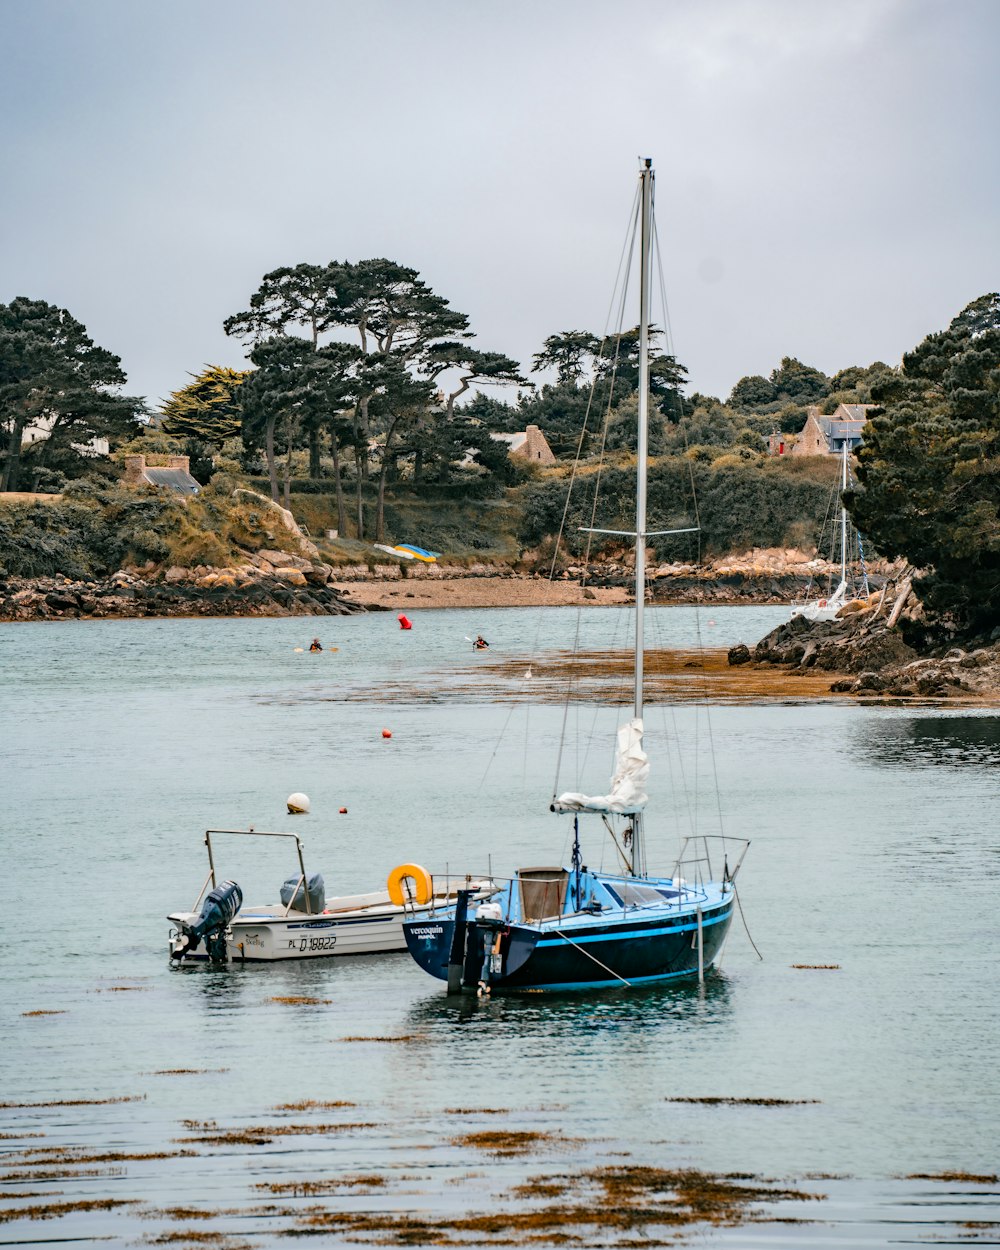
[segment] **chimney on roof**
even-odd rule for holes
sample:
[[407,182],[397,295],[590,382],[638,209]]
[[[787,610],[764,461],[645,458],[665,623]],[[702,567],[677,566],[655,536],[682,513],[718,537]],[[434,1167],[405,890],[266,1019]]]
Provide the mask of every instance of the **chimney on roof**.
[[167,459],[167,463],[166,467],[173,469],[179,469],[189,473],[189,456],[185,455],[169,455]]
[[132,454],[124,456],[124,482],[129,485],[137,485],[143,481],[146,466],[144,454]]

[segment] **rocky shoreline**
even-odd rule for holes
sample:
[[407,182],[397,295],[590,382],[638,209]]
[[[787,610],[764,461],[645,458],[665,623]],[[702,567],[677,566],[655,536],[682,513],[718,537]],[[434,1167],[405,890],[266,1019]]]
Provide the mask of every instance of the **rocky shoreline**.
[[331,566],[282,552],[261,552],[249,557],[246,564],[228,569],[172,568],[158,575],[152,570],[123,569],[106,578],[69,578],[11,579],[0,582],[0,622],[72,619],[130,619],[148,617],[308,616],[349,614],[371,610],[352,602],[330,582]]
[[836,620],[813,623],[800,615],[778,626],[752,649],[744,645],[729,649],[729,665],[775,666],[792,673],[817,670],[840,674],[829,686],[834,693],[850,693],[866,699],[890,702],[955,700],[996,702],[1000,697],[1000,626],[987,638],[944,641],[917,650],[913,643],[925,636],[922,605],[911,596],[910,583],[904,579],[901,585],[846,604]]
[[[566,565],[550,578],[548,569],[482,563],[469,565],[391,561],[333,565],[323,562],[316,546],[296,533],[293,540],[302,554],[270,549],[247,554],[241,564],[226,568],[126,567],[107,577],[59,577],[0,580],[0,621],[191,616],[266,616],[331,615],[390,610],[412,600],[429,607],[553,606],[590,601],[599,604],[622,603],[632,596],[632,573],[629,563],[610,560],[588,566]],[[783,603],[804,592],[811,579],[826,575],[829,567],[796,551],[757,551],[704,566],[669,564],[652,567],[649,578],[651,600],[658,603]]]

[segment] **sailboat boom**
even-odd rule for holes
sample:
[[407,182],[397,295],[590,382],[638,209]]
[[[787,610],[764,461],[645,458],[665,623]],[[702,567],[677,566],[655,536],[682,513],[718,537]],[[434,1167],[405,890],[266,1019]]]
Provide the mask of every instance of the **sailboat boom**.
[[647,531],[641,535],[637,535],[634,531],[629,531],[581,527],[577,532],[611,535],[634,538],[639,537],[645,538],[678,534],[700,532],[700,527],[655,531]]

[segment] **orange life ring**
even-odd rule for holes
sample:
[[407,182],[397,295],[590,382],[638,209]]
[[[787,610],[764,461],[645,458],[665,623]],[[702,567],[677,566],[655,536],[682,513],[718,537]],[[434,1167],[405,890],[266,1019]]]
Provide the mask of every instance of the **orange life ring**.
[[430,873],[420,865],[409,863],[396,866],[390,873],[387,880],[387,888],[391,901],[398,906],[403,906],[408,902],[412,902],[414,895],[407,891],[408,897],[404,894],[402,882],[408,879],[413,880],[416,903],[423,905],[429,902],[433,895],[433,881]]
[[818,603],[819,608],[824,608],[827,604],[827,599],[821,599]]

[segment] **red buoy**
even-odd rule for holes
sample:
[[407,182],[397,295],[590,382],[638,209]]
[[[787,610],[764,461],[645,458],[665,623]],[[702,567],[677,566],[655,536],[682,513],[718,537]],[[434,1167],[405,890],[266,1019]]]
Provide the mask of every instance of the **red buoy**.
[[405,614],[400,613],[397,618],[401,629],[405,630],[409,630],[412,628],[412,624]]
[[387,729],[384,729],[381,731],[383,739],[391,739],[392,735],[391,731]]
[[347,814],[348,810],[346,806],[339,808],[339,814]]

